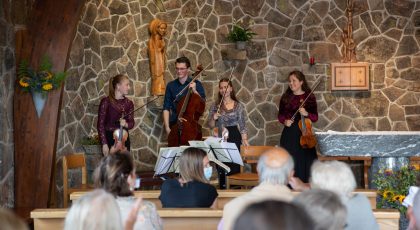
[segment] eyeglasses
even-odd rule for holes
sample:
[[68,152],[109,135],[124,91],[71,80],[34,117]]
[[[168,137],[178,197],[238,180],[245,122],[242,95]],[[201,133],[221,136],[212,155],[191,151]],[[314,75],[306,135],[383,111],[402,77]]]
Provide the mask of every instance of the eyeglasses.
[[189,68],[175,68],[177,72],[178,71],[183,71]]

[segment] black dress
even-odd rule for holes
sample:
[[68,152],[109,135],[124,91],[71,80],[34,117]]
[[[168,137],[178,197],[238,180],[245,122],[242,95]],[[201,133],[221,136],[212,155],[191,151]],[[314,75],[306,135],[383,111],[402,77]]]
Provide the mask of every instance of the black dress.
[[[300,114],[298,113],[294,121],[290,127],[284,126],[280,141],[280,146],[286,149],[293,158],[295,167],[295,176],[301,179],[303,182],[308,183],[310,176],[310,169],[313,163],[317,158],[316,148],[312,148],[304,149],[300,144],[300,138],[302,134],[299,128],[298,124],[300,120]],[[281,100],[280,102],[278,119],[283,125],[286,119],[290,119],[293,115],[298,109],[301,103],[306,97],[309,94],[307,93],[300,95],[289,95],[289,99],[286,104]],[[304,107],[309,114],[307,118],[309,118],[313,122],[317,121],[318,117],[316,99],[313,93],[306,102]]]

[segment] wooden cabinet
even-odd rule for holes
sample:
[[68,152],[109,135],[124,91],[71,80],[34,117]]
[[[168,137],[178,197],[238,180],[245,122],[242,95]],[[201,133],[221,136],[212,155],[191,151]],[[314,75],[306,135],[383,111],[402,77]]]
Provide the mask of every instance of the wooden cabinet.
[[369,63],[363,62],[356,63],[331,63],[332,77],[332,83],[331,90],[369,90]]

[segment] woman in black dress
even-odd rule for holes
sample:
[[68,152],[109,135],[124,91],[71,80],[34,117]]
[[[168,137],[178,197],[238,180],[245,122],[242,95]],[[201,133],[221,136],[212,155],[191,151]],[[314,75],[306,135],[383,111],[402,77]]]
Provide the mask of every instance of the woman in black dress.
[[[289,86],[285,93],[282,96],[279,105],[278,121],[285,125],[280,140],[280,146],[285,148],[293,157],[295,164],[295,176],[299,178],[304,182],[308,182],[310,175],[310,168],[312,164],[317,158],[316,149],[314,148],[303,148],[300,144],[300,138],[302,134],[301,130],[299,128],[298,124],[302,116],[305,118],[309,118],[312,122],[316,122],[318,119],[317,105],[315,96],[311,94],[305,103],[303,107],[299,109],[300,106],[305,99],[309,95],[311,91],[302,72],[298,71],[292,71],[289,75]],[[299,110],[293,121],[292,119],[293,115]]]

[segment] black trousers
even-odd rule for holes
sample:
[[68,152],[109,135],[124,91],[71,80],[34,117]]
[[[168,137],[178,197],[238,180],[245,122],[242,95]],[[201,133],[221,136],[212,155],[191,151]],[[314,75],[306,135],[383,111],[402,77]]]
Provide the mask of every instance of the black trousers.
[[[222,168],[218,166],[216,166],[216,167],[218,174],[219,183],[220,189],[226,189],[226,176],[229,175],[235,174],[240,172],[240,165],[235,163],[227,162],[222,162],[225,164],[229,167],[231,171],[228,173]],[[227,140],[229,142],[235,143],[238,149],[240,150],[240,147],[242,143],[242,137],[240,132],[237,126],[227,126],[229,127],[225,127],[228,131],[229,132],[229,136]]]

